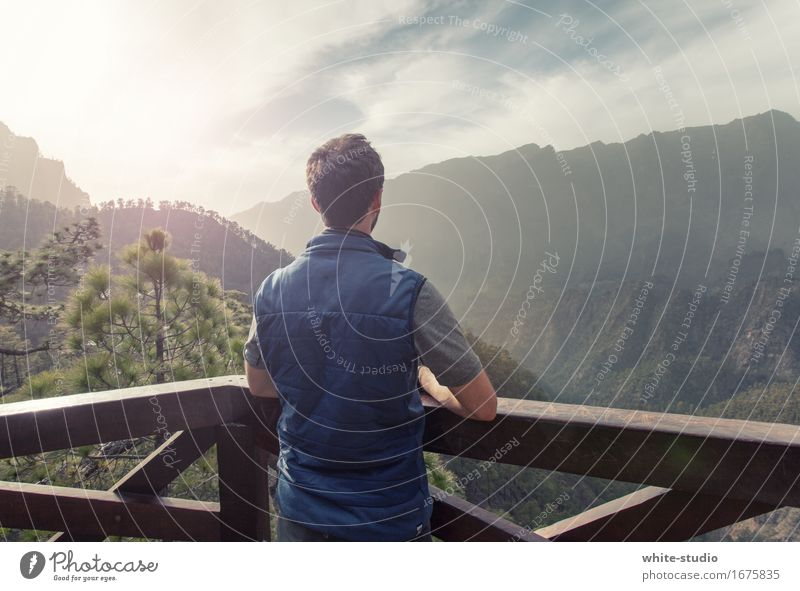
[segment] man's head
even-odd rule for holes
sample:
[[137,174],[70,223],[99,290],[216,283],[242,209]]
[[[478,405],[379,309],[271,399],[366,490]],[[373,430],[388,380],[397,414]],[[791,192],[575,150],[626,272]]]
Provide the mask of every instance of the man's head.
[[365,226],[365,231],[371,231],[377,221],[384,179],[384,168],[379,155],[372,147],[367,139],[361,134],[346,134],[327,141],[312,153],[307,163],[306,173],[307,183],[315,209],[321,213],[326,226],[342,227]]

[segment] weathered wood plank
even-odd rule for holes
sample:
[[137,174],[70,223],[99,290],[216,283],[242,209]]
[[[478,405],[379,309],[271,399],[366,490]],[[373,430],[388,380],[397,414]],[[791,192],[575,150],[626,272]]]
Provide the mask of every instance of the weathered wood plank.
[[[658,486],[689,492],[776,505],[800,506],[800,430],[797,426],[560,404],[502,399],[499,403],[497,419],[491,423],[468,421],[430,405],[426,420],[425,450],[439,453],[545,469]],[[497,453],[505,447],[511,447],[506,452]]]
[[219,541],[219,505],[215,503],[133,494],[121,494],[113,492],[29,484],[2,482],[0,486],[0,526],[24,529],[34,529],[54,531],[69,531],[78,536],[89,535],[113,535],[154,538],[168,540]]
[[224,422],[234,421],[247,414],[252,414],[251,405],[252,398],[238,375],[157,385],[20,402],[0,406],[0,458],[33,454],[84,445],[133,438],[154,433],[174,433],[181,430],[214,426]]
[[763,503],[724,499],[707,495],[686,493],[657,487],[648,487],[535,531],[537,534],[555,541],[682,541],[773,510],[779,507]]
[[[179,431],[163,442],[141,462],[110,488],[109,492],[137,493],[141,494],[160,495],[166,487],[171,482],[214,445],[216,435],[214,426],[190,431]],[[77,536],[74,532],[59,532],[48,538],[49,542],[84,541],[102,541],[106,536],[102,534]]]
[[242,424],[225,424],[217,427],[217,449],[221,530],[220,536],[222,541],[270,541],[268,490],[267,452],[261,448],[256,446],[254,432],[250,426]]
[[493,542],[504,541],[545,542],[549,539],[527,530],[493,513],[430,485],[430,495],[433,502],[433,508],[431,520],[431,529],[433,535],[445,541],[488,541]]

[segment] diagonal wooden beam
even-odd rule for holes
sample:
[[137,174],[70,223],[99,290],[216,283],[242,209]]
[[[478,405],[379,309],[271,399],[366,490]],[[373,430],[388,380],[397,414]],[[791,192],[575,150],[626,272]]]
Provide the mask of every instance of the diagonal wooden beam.
[[121,494],[112,492],[19,483],[1,482],[0,487],[0,526],[49,531],[69,531],[79,535],[113,535],[154,538],[169,540],[218,541],[220,533],[219,504],[207,502],[133,494]]
[[[181,431],[172,435],[135,467],[109,489],[110,492],[132,493],[160,495],[166,487],[195,461],[215,444],[215,429],[211,427],[189,431]],[[101,541],[105,539],[105,534],[79,536],[73,532],[59,532],[48,538],[49,542],[80,541]]]
[[162,493],[164,489],[194,462],[209,450],[216,443],[216,435],[214,426],[198,429],[181,431],[174,434],[155,449],[145,460],[116,483],[110,490],[130,493],[153,494],[157,495]]
[[707,532],[777,509],[775,505],[753,501],[752,502],[716,497],[710,495],[686,493],[658,487],[648,487],[535,531],[536,534],[554,541],[684,541]]
[[547,542],[547,539],[509,521],[493,513],[431,485],[429,486],[433,509],[431,520],[431,529],[434,536],[446,541],[508,541]]

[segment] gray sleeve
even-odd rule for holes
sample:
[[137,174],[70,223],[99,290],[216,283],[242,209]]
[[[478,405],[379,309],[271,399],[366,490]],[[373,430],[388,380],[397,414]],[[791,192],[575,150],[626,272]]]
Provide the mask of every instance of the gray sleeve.
[[465,385],[477,376],[483,368],[478,357],[469,345],[457,321],[447,303],[439,292],[429,281],[425,281],[416,300],[413,317],[414,343],[421,363],[429,367],[440,383],[448,387]]
[[256,329],[257,325],[255,316],[252,321],[249,334],[246,342],[245,343],[243,352],[244,358],[251,367],[262,369],[266,368],[263,360],[258,342]]

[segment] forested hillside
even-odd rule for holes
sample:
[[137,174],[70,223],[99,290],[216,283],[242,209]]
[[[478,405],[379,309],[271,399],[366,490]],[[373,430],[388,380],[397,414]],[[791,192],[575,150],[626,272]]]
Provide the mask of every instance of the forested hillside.
[[81,208],[67,209],[59,208],[51,203],[27,199],[13,186],[0,191],[0,249],[9,250],[35,247],[52,232],[63,226],[78,220],[93,217],[98,220],[101,230],[100,244],[102,248],[95,258],[99,261],[105,261],[115,268],[119,265],[117,254],[124,245],[138,241],[144,230],[161,227],[173,236],[172,251],[175,256],[191,260],[197,269],[219,278],[225,289],[231,289],[250,294],[271,271],[292,261],[292,256],[213,211],[184,202],[162,202],[157,205],[147,199],[119,200]]

